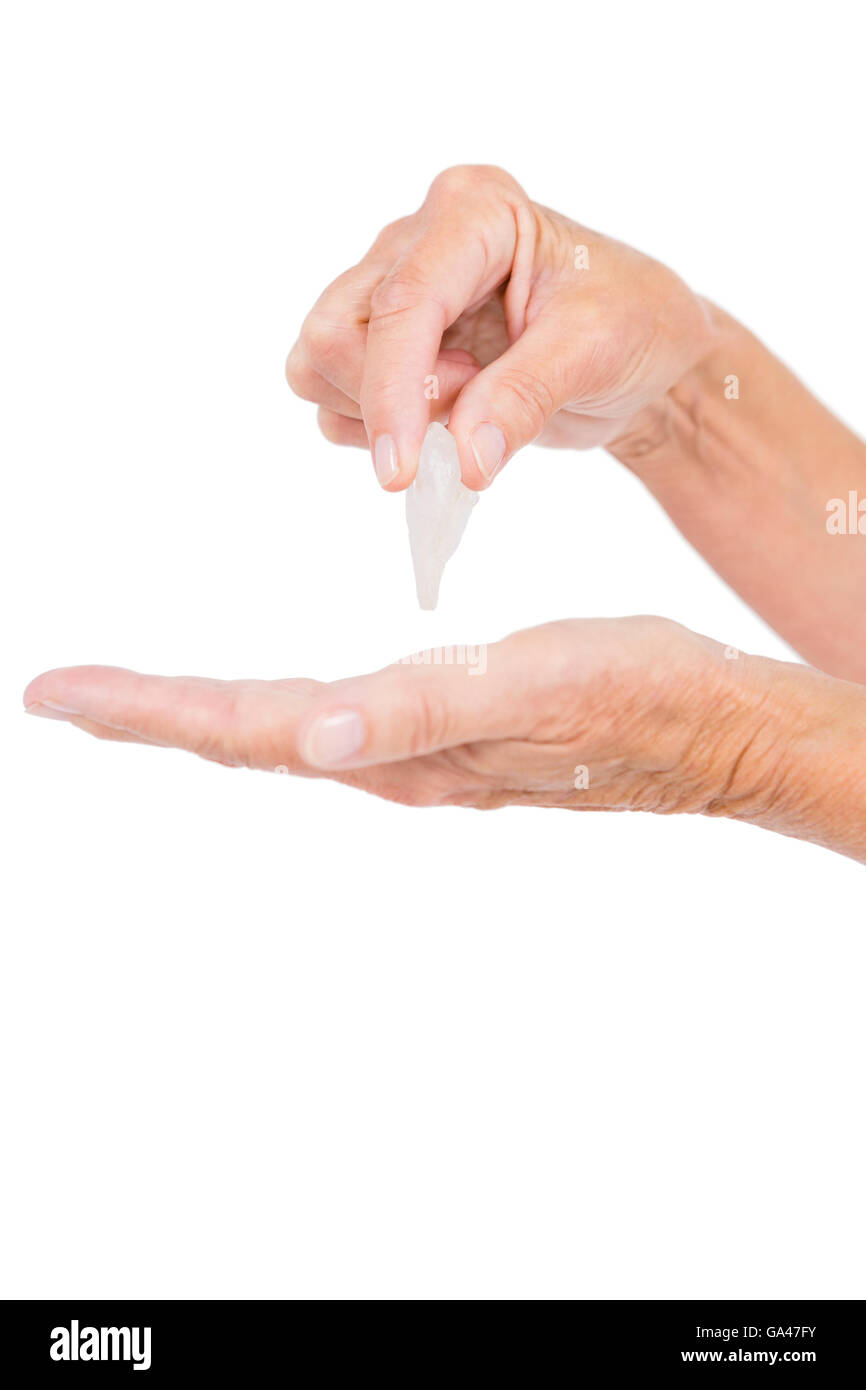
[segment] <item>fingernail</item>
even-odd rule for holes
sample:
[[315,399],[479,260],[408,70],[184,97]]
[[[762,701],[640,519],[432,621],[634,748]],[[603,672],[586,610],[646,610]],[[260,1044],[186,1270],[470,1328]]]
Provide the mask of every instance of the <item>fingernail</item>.
[[349,759],[362,748],[365,738],[365,728],[362,716],[356,711],[343,711],[324,715],[313,721],[307,730],[302,741],[301,753],[305,761],[312,766],[326,768],[338,766]]
[[80,717],[79,711],[48,701],[44,700],[25,706],[25,712],[32,715],[49,718],[60,719],[65,719],[71,716]]
[[506,451],[506,439],[500,428],[490,422],[486,422],[477,426],[473,431],[469,440],[477,466],[485,480],[490,482],[502,466]]
[[379,484],[385,488],[397,475],[399,470],[396,447],[390,435],[382,435],[376,441],[373,454],[374,466]]

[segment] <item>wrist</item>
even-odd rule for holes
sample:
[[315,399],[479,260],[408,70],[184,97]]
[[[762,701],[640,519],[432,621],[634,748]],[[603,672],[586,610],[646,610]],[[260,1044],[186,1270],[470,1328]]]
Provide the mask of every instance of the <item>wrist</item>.
[[737,819],[817,844],[866,862],[866,689],[850,682],[835,679],[811,668],[742,655],[730,661],[727,677],[742,684],[737,734],[730,747],[716,797],[706,806],[706,813]]
[[645,410],[609,449],[643,481],[677,526],[720,576],[796,650],[825,671],[866,683],[866,622],[862,602],[866,558],[858,545],[860,535],[831,535],[827,524],[829,502],[866,491],[866,448],[747,330],[722,311],[708,305],[713,327],[708,351],[659,402]]
[[658,476],[659,470],[673,462],[679,471],[687,461],[701,456],[700,432],[711,421],[721,402],[739,399],[739,382],[744,374],[746,341],[750,336],[736,320],[709,301],[700,298],[708,329],[699,357],[665,393],[629,419],[616,436],[606,444],[608,451],[645,481]]

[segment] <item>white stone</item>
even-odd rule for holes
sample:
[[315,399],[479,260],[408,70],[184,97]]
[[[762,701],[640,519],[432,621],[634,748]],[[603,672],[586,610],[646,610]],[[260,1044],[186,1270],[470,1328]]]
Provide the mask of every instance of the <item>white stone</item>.
[[440,581],[446,564],[457,548],[472,509],[479,496],[462,484],[458,451],[454,438],[442,424],[432,423],[427,430],[421,452],[417,475],[406,494],[406,514],[419,606],[429,611],[437,606]]

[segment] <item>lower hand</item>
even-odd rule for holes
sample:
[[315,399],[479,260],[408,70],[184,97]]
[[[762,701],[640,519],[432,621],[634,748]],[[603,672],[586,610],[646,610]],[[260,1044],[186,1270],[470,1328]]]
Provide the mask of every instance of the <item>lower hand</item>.
[[745,656],[660,618],[562,621],[517,633],[494,645],[447,664],[400,662],[372,674],[326,684],[310,680],[233,681],[147,676],[115,668],[79,667],[46,672],[30,684],[23,698],[31,713],[64,719],[101,738],[183,748],[224,764],[329,777],[410,806],[455,805],[491,808],[515,804],[591,809],[705,813],[750,820],[866,858],[866,819],[861,792],[866,692],[807,669]]

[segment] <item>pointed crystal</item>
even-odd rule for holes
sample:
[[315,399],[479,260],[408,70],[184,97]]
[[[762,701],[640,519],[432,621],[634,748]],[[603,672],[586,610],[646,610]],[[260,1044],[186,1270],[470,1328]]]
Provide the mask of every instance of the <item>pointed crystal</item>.
[[462,484],[457,446],[454,438],[442,424],[432,423],[425,434],[416,477],[406,494],[406,514],[419,606],[429,611],[437,606],[440,581],[446,564],[456,550],[478,495]]

